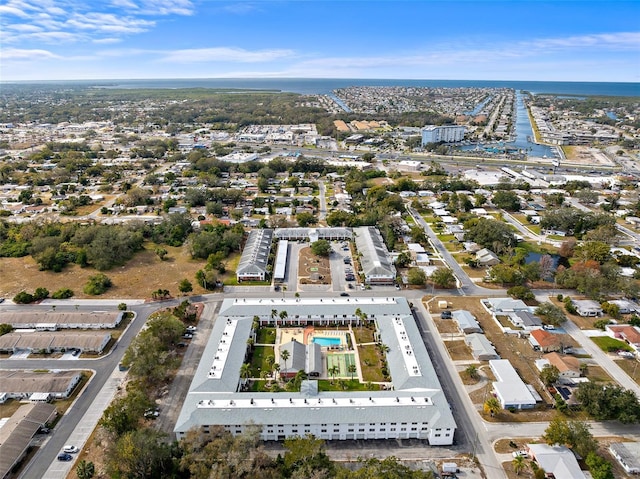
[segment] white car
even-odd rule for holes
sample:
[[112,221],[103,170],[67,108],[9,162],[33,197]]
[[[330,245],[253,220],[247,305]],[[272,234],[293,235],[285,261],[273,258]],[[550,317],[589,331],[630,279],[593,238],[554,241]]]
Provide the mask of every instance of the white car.
[[63,452],[66,453],[70,453],[72,454],[77,453],[79,452],[79,448],[73,445],[65,445],[63,449]]
[[514,458],[520,456],[524,458],[528,458],[529,456],[527,452],[525,451],[516,451],[512,453],[512,454]]
[[196,326],[187,326],[186,329],[186,331],[192,333],[196,331],[197,330]]

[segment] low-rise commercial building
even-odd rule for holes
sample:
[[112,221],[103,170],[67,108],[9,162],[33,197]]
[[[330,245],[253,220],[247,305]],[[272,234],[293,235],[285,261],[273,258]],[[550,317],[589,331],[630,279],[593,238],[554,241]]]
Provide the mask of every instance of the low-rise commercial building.
[[54,331],[64,329],[111,329],[115,328],[120,324],[124,317],[125,312],[121,311],[65,312],[41,311],[28,310],[28,312],[14,311],[9,311],[0,313],[0,324],[9,324],[15,329],[34,329],[40,331]]

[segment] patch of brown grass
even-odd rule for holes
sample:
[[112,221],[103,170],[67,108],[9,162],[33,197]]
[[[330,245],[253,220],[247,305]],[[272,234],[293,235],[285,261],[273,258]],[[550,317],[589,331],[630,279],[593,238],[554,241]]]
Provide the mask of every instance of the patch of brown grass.
[[[299,257],[298,272],[300,283],[305,284],[331,284],[331,272],[329,258],[317,256],[313,254],[310,247],[306,247],[300,250]],[[313,274],[319,275],[319,279],[312,279]],[[311,271],[311,268],[317,268],[317,271]]]
[[[145,249],[139,252],[126,265],[103,272],[113,281],[113,286],[105,293],[97,298],[141,298],[150,297],[152,291],[159,289],[168,289],[174,297],[179,295],[178,284],[184,277],[193,283],[193,294],[203,294],[207,292],[195,282],[195,273],[206,264],[202,261],[192,259],[186,247],[177,247],[163,246],[169,253],[165,261],[161,261],[154,252],[155,244],[146,242]],[[21,258],[0,258],[0,297],[11,298],[21,291],[33,292],[37,287],[45,287],[52,293],[61,288],[69,288],[73,290],[76,298],[92,298],[84,293],[83,288],[89,277],[99,272],[92,268],[82,268],[77,265],[69,265],[60,273],[48,271],[40,271],[37,264],[30,256]]]
[[452,360],[472,360],[474,359],[469,347],[463,340],[455,340],[451,341],[445,341],[445,344]]
[[628,374],[636,383],[640,384],[640,365],[638,360],[628,359],[624,358],[616,361],[616,364]]

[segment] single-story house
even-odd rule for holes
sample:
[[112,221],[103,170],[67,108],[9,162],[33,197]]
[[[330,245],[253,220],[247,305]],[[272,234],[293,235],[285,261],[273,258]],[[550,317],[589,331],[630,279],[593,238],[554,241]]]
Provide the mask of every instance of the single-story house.
[[640,328],[635,326],[627,325],[607,325],[606,328],[607,333],[613,338],[622,340],[638,351],[640,350]]
[[480,361],[484,361],[498,359],[500,358],[494,347],[484,334],[475,333],[465,335],[465,342],[471,349],[472,354],[475,359]]
[[578,314],[583,317],[598,317],[603,315],[603,311],[599,303],[595,301],[591,300],[572,300],[572,302],[577,311]]
[[555,366],[559,372],[559,379],[562,383],[562,379],[576,378],[581,376],[580,365],[579,359],[571,356],[564,356],[554,352],[542,355],[542,359],[547,361],[549,365]]
[[477,333],[482,333],[483,331],[476,319],[469,311],[464,310],[452,311],[452,316],[457,323],[459,330],[466,334]]
[[527,444],[528,451],[532,458],[537,462],[538,466],[546,472],[548,477],[567,479],[586,479],[587,476],[583,473],[573,452],[565,446],[541,444]]
[[542,322],[539,318],[529,311],[514,311],[508,315],[509,319],[515,326],[523,328],[525,330],[529,331],[534,329],[538,329],[542,327]]
[[495,315],[503,314],[507,315],[509,313],[517,311],[529,311],[532,309],[521,300],[509,298],[488,298],[481,300],[482,303],[488,311]]
[[628,474],[640,474],[640,443],[636,442],[616,442],[609,445],[609,450],[613,456]]
[[620,314],[629,314],[636,313],[640,312],[640,305],[637,304],[631,301],[625,300],[611,300],[607,303],[618,306]]
[[476,252],[476,260],[480,266],[493,266],[499,264],[500,260],[496,254],[487,248],[484,248]]
[[493,384],[494,391],[503,409],[530,409],[536,406],[536,398],[532,393],[528,385],[524,383],[516,371],[511,364],[509,360],[500,359],[498,360],[490,360],[489,364],[492,371],[497,380]]
[[549,332],[543,329],[537,329],[531,331],[528,339],[533,349],[537,351],[547,352],[558,351],[561,349],[562,345],[558,335]]

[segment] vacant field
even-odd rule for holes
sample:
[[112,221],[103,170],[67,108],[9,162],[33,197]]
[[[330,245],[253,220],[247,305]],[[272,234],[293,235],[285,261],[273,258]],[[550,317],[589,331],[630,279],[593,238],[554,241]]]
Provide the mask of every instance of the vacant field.
[[[126,265],[103,272],[113,281],[113,287],[97,298],[141,298],[150,297],[153,291],[159,289],[168,289],[173,297],[179,296],[178,283],[185,278],[193,283],[193,294],[202,294],[207,292],[195,282],[195,272],[204,267],[205,262],[192,259],[186,247],[175,247],[163,246],[169,253],[163,262],[154,252],[155,244],[147,243],[144,250],[138,253]],[[11,298],[21,291],[33,292],[37,287],[45,287],[52,293],[61,288],[71,288],[77,298],[92,298],[83,293],[83,288],[89,277],[99,272],[92,268],[82,268],[77,265],[69,265],[60,273],[39,270],[36,262],[30,256],[21,258],[0,258],[0,297]]]
[[451,319],[447,320],[438,319],[436,316],[434,319],[438,330],[441,334],[461,334],[457,326],[457,322]]
[[625,359],[627,358],[616,361],[616,364],[622,368],[636,383],[640,384],[640,361],[631,359]]

